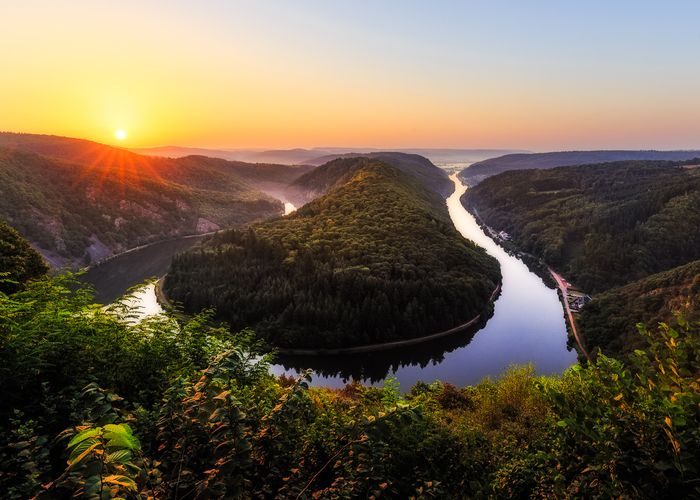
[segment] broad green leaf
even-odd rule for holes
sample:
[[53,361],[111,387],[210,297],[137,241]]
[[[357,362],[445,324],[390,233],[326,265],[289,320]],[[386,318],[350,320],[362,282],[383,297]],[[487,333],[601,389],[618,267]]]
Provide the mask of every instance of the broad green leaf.
[[106,460],[107,463],[115,463],[122,464],[131,460],[132,456],[132,452],[127,449],[121,449],[123,450],[118,450],[107,455]]
[[102,428],[99,427],[95,428],[89,428],[82,431],[72,438],[70,442],[68,443],[67,447],[70,448],[82,441],[88,438],[93,437],[98,435],[102,432]]
[[119,449],[124,448],[132,450],[140,448],[140,444],[137,438],[132,433],[130,427],[126,424],[109,424],[105,426],[105,432],[104,436],[107,441],[107,447],[111,449]]

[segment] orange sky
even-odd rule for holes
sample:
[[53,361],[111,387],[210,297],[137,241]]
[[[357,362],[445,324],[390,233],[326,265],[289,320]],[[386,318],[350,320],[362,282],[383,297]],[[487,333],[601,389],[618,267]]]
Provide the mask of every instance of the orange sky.
[[81,137],[114,144],[116,129],[129,132],[123,146],[136,147],[172,144],[206,147],[299,147],[322,146],[414,147],[507,147],[537,150],[587,148],[700,148],[700,71],[694,62],[700,49],[696,27],[682,25],[697,17],[685,12],[656,12],[647,7],[606,12],[603,2],[578,13],[550,2],[522,11],[436,2],[432,9],[419,2],[387,2],[382,7],[361,2],[358,8],[339,2],[300,1],[273,5],[255,2],[219,1],[187,2],[88,1],[60,2],[29,0],[0,7],[1,31],[0,130],[45,133]]

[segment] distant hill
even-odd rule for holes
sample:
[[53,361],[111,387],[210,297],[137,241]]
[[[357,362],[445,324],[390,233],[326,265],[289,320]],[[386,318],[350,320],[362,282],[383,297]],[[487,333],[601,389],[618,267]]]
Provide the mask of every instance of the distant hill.
[[235,174],[237,178],[252,187],[282,201],[289,201],[288,190],[289,186],[301,176],[313,170],[316,167],[309,165],[292,165],[257,163],[249,163],[238,161],[229,161],[217,158],[198,156],[187,156],[177,160],[182,164],[204,166],[219,172],[223,172],[227,175]]
[[0,220],[0,293],[11,293],[16,291],[28,280],[42,276],[48,271],[48,267],[41,257],[18,232]]
[[642,160],[658,160],[679,161],[691,159],[700,156],[700,151],[667,151],[603,150],[597,151],[580,151],[516,154],[510,154],[480,161],[463,170],[458,177],[469,186],[474,186],[488,177],[510,170],[537,169],[546,169],[558,167],[619,161]]
[[[137,154],[175,158],[193,155],[205,156],[252,163],[275,163],[291,165],[300,164],[319,166],[339,157],[349,154],[363,154],[381,152],[387,149],[365,148],[328,147],[306,149],[300,148],[283,150],[223,149],[196,148],[175,146],[164,146],[160,147],[130,149]],[[391,150],[410,154],[417,154],[425,157],[436,163],[462,163],[469,164],[509,153],[522,153],[528,151],[504,149],[465,149],[443,148],[391,148]]]
[[630,161],[590,165],[585,168],[567,167],[545,170],[510,171],[488,178],[466,193],[464,201],[472,209],[476,209],[483,220],[494,228],[508,232],[522,249],[537,255],[562,272],[573,283],[588,291],[597,292],[628,283],[700,258],[700,169],[683,168],[674,162]]
[[[506,153],[515,152],[515,150],[464,149],[415,149],[411,148],[405,149],[400,148],[392,151],[409,154],[419,155],[425,157],[434,163],[467,163],[469,164]],[[317,165],[321,165],[336,158],[344,158],[381,153],[381,150],[365,150],[363,151],[341,152],[337,151],[305,161],[304,164]]]
[[161,147],[137,148],[129,148],[129,150],[135,153],[148,156],[155,156],[171,158],[179,158],[187,156],[202,156],[232,160],[238,160],[247,155],[256,152],[252,150],[234,150],[190,147],[174,146],[159,146]]
[[38,135],[1,133],[0,138],[0,215],[32,242],[54,266],[81,266],[139,245],[182,235],[202,233],[235,226],[282,213],[282,204],[248,185],[230,166],[195,157],[176,159],[146,157],[129,151],[79,139]]
[[453,185],[446,172],[432,164],[429,160],[418,155],[395,152],[379,152],[363,154],[350,153],[334,159],[297,178],[288,188],[287,193],[294,204],[301,205],[315,198],[324,194],[334,187],[345,182],[354,175],[356,170],[364,167],[368,162],[354,161],[360,158],[380,160],[411,176],[427,188],[443,196],[449,195],[453,190]]
[[[356,346],[423,336],[452,328],[473,318],[488,308],[489,298],[500,278],[497,261],[456,231],[448,215],[443,196],[428,188],[413,175],[378,159],[362,157],[336,160],[306,175],[328,174],[330,191],[288,216],[254,225],[246,231],[229,231],[214,235],[199,248],[175,257],[165,281],[165,290],[170,298],[183,303],[186,311],[194,312],[211,306],[236,329],[250,326],[271,345],[293,348],[328,348]],[[408,157],[424,166],[427,160]]]
[[674,313],[681,313],[687,321],[700,321],[700,259],[688,264],[655,274],[621,287],[612,289],[595,296],[592,302],[583,309],[581,316],[581,328],[588,344],[600,347],[607,354],[625,352],[644,347],[644,339],[636,333],[636,323],[644,323],[652,332],[660,321],[672,324],[675,320]]
[[[508,171],[488,178],[466,192],[463,203],[494,229],[507,231],[518,248],[536,255],[560,272],[573,284],[594,296],[594,301],[583,309],[586,318],[588,306],[593,310],[582,327],[584,338],[590,339],[589,348],[599,346],[611,351],[622,348],[635,330],[630,328],[630,321],[668,319],[672,304],[691,303],[689,314],[697,316],[697,301],[685,293],[697,285],[688,283],[688,279],[697,266],[682,267],[700,259],[700,167],[700,158],[683,162],[639,161],[614,162],[582,167],[563,167],[545,170]],[[614,326],[625,327],[615,332]]]
[[[323,155],[329,154],[333,151],[322,149],[302,149],[304,148],[263,150],[247,149],[219,149],[172,146],[161,146],[163,147],[140,148],[132,148],[133,152],[144,155],[177,158],[194,155],[225,159],[232,161],[240,161],[250,163],[266,163],[290,165],[298,165]],[[343,149],[344,152],[351,151]]]

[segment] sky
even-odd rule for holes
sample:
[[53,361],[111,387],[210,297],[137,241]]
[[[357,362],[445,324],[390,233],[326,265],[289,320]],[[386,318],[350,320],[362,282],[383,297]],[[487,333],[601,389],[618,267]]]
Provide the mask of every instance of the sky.
[[345,147],[414,147],[515,148],[537,151],[581,149],[700,149],[700,1],[590,0],[583,2],[545,1],[290,0],[286,1],[191,0],[187,1],[107,0],[1,0],[0,11],[0,130],[73,136],[130,147],[169,145],[242,148]]

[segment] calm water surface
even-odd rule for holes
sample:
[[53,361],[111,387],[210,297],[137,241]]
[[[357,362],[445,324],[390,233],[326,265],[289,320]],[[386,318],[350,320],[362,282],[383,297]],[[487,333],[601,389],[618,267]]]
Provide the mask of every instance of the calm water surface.
[[[442,380],[459,386],[477,383],[485,377],[496,377],[511,365],[532,363],[539,374],[559,373],[577,361],[575,351],[568,349],[564,312],[555,290],[546,287],[540,278],[531,272],[521,260],[507,253],[482,231],[472,215],[464,209],[459,200],[466,188],[453,174],[456,190],[446,201],[454,225],[463,236],[474,241],[499,261],[503,277],[502,291],[495,303],[493,315],[471,331],[461,332],[450,337],[408,348],[358,355],[311,357],[281,357],[271,370],[275,374],[296,374],[307,367],[315,371],[312,384],[339,387],[355,379],[368,384],[380,385],[387,376],[396,377],[405,391],[418,381]],[[91,270],[87,278],[97,289],[99,298],[105,303],[113,300],[130,287],[150,277],[164,275],[172,255],[193,245],[196,239],[177,242],[169,242],[126,254]],[[154,288],[150,286],[140,291],[134,303],[146,315],[162,311],[155,300]]]
[[376,385],[389,375],[397,378],[403,388],[408,389],[418,381],[432,382],[437,379],[459,385],[475,384],[485,377],[496,377],[513,364],[532,363],[539,374],[560,373],[576,361],[576,352],[568,349],[564,312],[556,291],[545,286],[542,280],[530,271],[522,261],[510,255],[483,232],[472,215],[463,208],[460,199],[467,188],[452,174],[456,190],[447,200],[447,206],[453,222],[462,235],[478,244],[499,261],[503,277],[502,291],[494,306],[493,316],[475,331],[456,334],[450,338],[399,350],[349,356],[328,356],[321,359],[313,357],[284,357],[273,368],[274,373],[296,374],[302,367],[315,369],[314,383],[318,385],[341,386],[354,379]]

